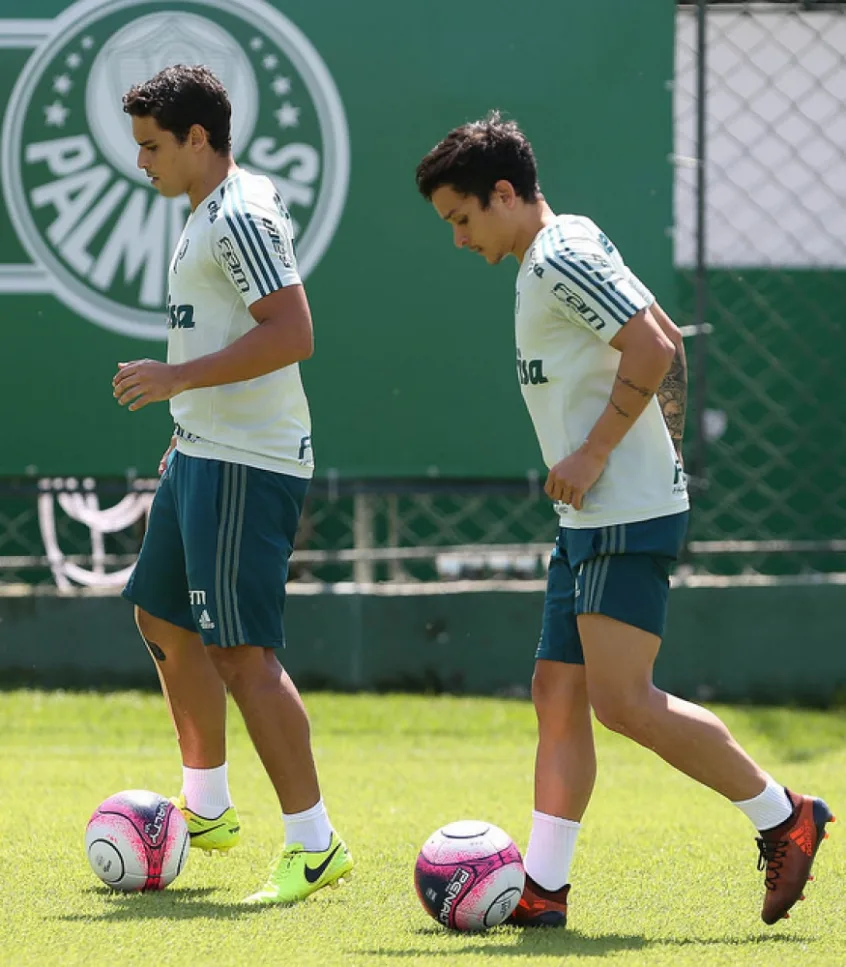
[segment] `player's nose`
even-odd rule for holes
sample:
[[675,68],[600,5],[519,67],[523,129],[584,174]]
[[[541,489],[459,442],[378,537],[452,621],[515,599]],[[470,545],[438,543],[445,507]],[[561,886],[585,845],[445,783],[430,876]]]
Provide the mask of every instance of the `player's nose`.
[[456,228],[454,232],[454,243],[456,247],[460,249],[466,247],[469,241],[465,234],[461,232]]

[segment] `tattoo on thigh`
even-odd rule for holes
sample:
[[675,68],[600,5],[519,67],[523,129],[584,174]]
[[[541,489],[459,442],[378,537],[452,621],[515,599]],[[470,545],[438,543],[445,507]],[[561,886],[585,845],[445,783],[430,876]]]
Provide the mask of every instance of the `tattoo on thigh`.
[[160,662],[164,662],[166,659],[165,653],[159,645],[145,638],[145,642],[153,657]]

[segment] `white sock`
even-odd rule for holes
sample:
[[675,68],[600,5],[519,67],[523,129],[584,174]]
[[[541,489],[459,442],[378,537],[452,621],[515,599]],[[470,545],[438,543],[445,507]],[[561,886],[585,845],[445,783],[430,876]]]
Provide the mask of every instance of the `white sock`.
[[183,766],[183,782],[182,791],[185,797],[187,807],[198,815],[208,819],[216,818],[232,805],[227,778],[228,765],[225,763],[219,767],[208,769],[197,769]]
[[578,834],[581,827],[579,823],[533,810],[533,822],[525,857],[524,866],[527,873],[538,885],[549,891],[557,891],[569,882],[570,870]]
[[282,815],[285,828],[285,842],[289,845],[296,843],[301,844],[306,851],[322,851],[327,849],[331,841],[332,829],[322,798],[312,808],[296,813]]
[[793,806],[783,786],[775,782],[771,777],[767,776],[767,783],[763,791],[758,795],[750,799],[733,803],[746,815],[758,830],[768,830],[785,822],[791,815],[793,811]]

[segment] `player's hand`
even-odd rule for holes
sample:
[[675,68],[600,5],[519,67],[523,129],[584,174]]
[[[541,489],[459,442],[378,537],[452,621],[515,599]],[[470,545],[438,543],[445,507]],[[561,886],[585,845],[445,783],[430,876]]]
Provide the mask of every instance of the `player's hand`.
[[178,367],[148,359],[144,359],[125,363],[119,363],[117,373],[113,379],[114,396],[122,406],[128,406],[129,410],[135,411],[151,403],[170,399],[186,388],[180,381]]
[[167,462],[170,455],[175,448],[177,443],[177,437],[174,435],[171,439],[170,444],[161,457],[158,467],[158,474],[161,476],[164,472],[167,466]]
[[584,497],[600,477],[606,465],[607,457],[583,447],[568,456],[550,469],[544,489],[553,500],[562,502],[571,506],[576,510],[582,510]]

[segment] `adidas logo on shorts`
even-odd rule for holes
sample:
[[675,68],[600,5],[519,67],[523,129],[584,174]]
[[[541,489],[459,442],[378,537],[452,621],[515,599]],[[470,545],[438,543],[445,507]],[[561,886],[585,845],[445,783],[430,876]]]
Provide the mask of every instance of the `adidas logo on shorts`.
[[201,629],[206,630],[214,630],[215,625],[206,609],[203,609],[199,617],[198,622]]

